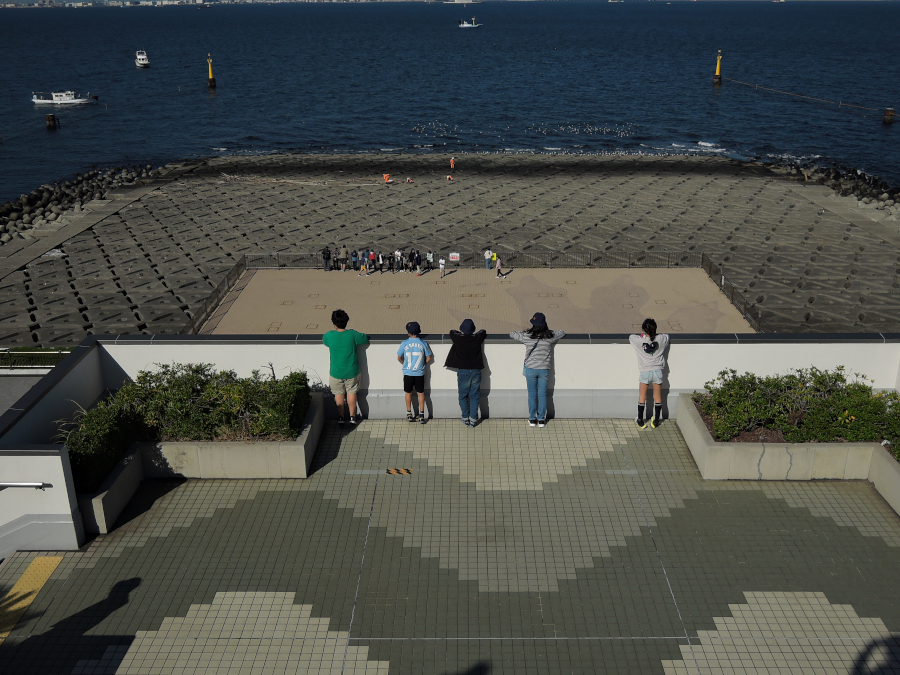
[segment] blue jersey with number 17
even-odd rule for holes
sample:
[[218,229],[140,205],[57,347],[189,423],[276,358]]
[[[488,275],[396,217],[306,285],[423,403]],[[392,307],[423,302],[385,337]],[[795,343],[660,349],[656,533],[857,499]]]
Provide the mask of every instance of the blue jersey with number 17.
[[397,353],[398,355],[403,357],[403,374],[411,376],[420,376],[424,375],[426,358],[433,354],[426,343],[418,337],[411,337],[401,343]]

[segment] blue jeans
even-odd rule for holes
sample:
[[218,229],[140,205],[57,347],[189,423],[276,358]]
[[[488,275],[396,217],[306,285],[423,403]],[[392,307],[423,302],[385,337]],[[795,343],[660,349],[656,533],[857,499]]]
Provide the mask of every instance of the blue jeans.
[[489,257],[488,259],[485,259],[486,270],[490,270],[492,261]]
[[547,399],[546,394],[549,377],[549,369],[534,369],[525,367],[525,373],[529,398],[529,419],[546,420],[547,410]]
[[461,369],[457,371],[459,402],[462,418],[474,421],[478,419],[478,409],[480,398],[480,387],[482,379],[482,373],[480,369]]

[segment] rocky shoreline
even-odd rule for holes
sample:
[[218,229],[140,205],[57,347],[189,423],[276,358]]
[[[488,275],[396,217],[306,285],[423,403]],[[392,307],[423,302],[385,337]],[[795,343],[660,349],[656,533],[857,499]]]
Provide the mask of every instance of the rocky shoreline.
[[[136,187],[139,181],[159,177],[166,167],[147,164],[92,170],[68,180],[45,184],[13,201],[7,201],[0,208],[0,247],[16,238],[29,239],[33,229],[45,226],[67,215],[80,215],[89,201],[104,199],[115,189]],[[886,212],[888,221],[900,221],[900,187],[893,187],[885,181],[859,170],[842,166],[824,167],[791,162],[778,164],[753,162],[775,174],[791,180],[817,183],[828,187],[841,197],[856,196],[859,206]]]
[[134,187],[139,180],[157,178],[164,167],[155,168],[149,164],[142,167],[138,165],[127,167],[121,166],[104,170],[94,169],[83,174],[76,174],[72,180],[44,184],[30,193],[21,195],[18,199],[4,203],[0,208],[0,245],[4,245],[16,238],[29,239],[34,229],[57,221],[68,214],[80,215],[90,201],[106,199],[109,192],[117,189]]
[[889,213],[887,220],[900,220],[900,187],[892,187],[885,181],[857,169],[850,169],[842,166],[826,168],[813,164],[808,166],[795,163],[788,163],[768,167],[772,172],[790,179],[814,182],[828,187],[841,197],[855,196],[860,206],[868,207]]

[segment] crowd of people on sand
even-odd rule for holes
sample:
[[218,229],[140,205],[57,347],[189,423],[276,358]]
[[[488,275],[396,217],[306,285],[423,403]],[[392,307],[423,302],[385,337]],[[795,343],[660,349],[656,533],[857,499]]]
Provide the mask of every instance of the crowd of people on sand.
[[[360,389],[361,373],[357,356],[357,347],[368,344],[369,336],[348,327],[350,317],[343,309],[337,309],[331,314],[333,329],[324,334],[323,342],[330,352],[329,385],[335,399],[338,415],[338,424],[356,424],[360,419],[357,414],[357,395]],[[554,345],[567,335],[563,330],[551,330],[544,314],[537,311],[530,320],[531,326],[525,330],[509,332],[509,337],[525,346],[525,353],[522,370],[528,392],[529,426],[545,428],[548,417],[547,393]],[[482,374],[485,364],[483,345],[488,333],[483,329],[477,330],[473,320],[466,318],[457,329],[450,331],[451,346],[443,367],[456,371],[461,418],[465,426],[474,428],[478,424]],[[636,352],[639,375],[637,416],[634,421],[639,428],[656,428],[661,424],[662,404],[661,388],[670,336],[657,333],[657,324],[651,317],[642,323],[642,333],[631,335],[629,339]],[[406,408],[406,420],[426,424],[426,367],[435,360],[432,350],[421,336],[422,331],[419,322],[411,321],[405,325],[407,337],[401,342],[397,351],[397,360],[401,365]],[[647,407],[647,394],[652,386],[654,400],[652,415]]]
[[350,271],[357,272],[358,276],[367,276],[377,273],[414,273],[418,276],[435,269],[435,264],[441,272],[441,277],[445,276],[446,260],[443,255],[431,250],[424,252],[418,249],[399,248],[394,251],[385,252],[367,248],[348,250],[346,246],[333,249],[326,247],[320,253],[324,271]]
[[[359,276],[369,276],[376,273],[414,273],[418,276],[434,270],[436,264],[441,273],[441,278],[445,277],[447,263],[443,254],[430,250],[423,253],[420,249],[411,248],[399,248],[393,251],[383,252],[368,248],[350,250],[343,245],[333,249],[327,246],[323,248],[320,254],[324,271],[354,271]],[[501,255],[487,247],[484,252],[485,267],[488,271],[495,270],[497,279],[505,278]]]

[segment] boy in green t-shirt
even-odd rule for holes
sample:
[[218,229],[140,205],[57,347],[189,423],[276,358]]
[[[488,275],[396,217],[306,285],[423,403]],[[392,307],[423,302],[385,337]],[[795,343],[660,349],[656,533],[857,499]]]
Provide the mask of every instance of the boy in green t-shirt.
[[357,346],[369,344],[369,338],[365,334],[346,328],[350,318],[343,309],[333,310],[331,319],[335,330],[329,331],[323,335],[323,342],[330,350],[330,366],[329,375],[330,387],[335,396],[339,424],[344,424],[344,404],[345,394],[348,403],[350,424],[356,424],[357,393],[359,388],[360,374],[356,351]]

